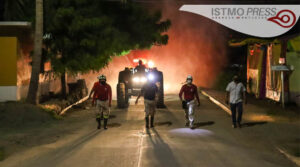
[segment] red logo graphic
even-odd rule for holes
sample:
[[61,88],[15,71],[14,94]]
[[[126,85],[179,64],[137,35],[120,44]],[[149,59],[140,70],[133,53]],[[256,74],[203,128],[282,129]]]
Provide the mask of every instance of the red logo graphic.
[[268,21],[271,21],[279,25],[284,28],[289,28],[293,26],[294,24],[295,26],[296,20],[296,15],[290,10],[280,10],[282,11],[278,12],[276,16],[274,17],[269,18]]

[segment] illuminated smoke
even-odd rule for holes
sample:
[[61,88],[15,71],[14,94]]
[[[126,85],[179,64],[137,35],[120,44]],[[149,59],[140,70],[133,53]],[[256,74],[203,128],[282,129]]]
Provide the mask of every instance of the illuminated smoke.
[[102,73],[107,74],[108,82],[112,85],[114,94],[118,77],[118,72],[124,69],[125,66],[130,66],[133,58],[143,57],[153,60],[157,68],[164,73],[165,82],[164,83],[166,93],[178,93],[181,86],[189,73],[194,77],[194,83],[202,87],[211,87],[214,83],[216,78],[222,67],[226,65],[226,47],[227,43],[226,36],[226,30],[216,23],[201,16],[179,11],[180,6],[169,4],[160,5],[159,7],[168,6],[162,9],[163,14],[163,18],[170,18],[173,24],[167,34],[169,35],[169,43],[165,46],[153,46],[150,50],[136,51],[132,51],[128,56],[118,57],[114,58],[108,67],[96,74],[88,74],[89,78],[88,86],[92,87],[92,82],[97,81],[96,76]]

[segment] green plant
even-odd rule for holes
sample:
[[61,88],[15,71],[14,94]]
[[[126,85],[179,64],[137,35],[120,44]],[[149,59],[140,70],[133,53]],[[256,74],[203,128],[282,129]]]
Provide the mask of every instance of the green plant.
[[52,70],[56,73],[61,76],[62,86],[62,95],[66,96],[65,79],[65,73],[71,74],[84,73],[92,71],[97,71],[106,66],[113,56],[120,56],[126,54],[131,50],[138,49],[147,49],[154,45],[165,45],[168,41],[168,35],[165,34],[171,24],[169,20],[162,21],[161,12],[150,13],[136,3],[129,1],[125,3],[117,1],[81,0],[45,0],[45,33],[49,37],[44,42],[48,52],[47,57],[51,60]]

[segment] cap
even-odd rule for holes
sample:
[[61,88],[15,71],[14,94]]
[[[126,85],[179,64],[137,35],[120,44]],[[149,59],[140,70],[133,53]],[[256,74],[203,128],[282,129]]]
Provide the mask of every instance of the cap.
[[193,80],[193,77],[190,75],[188,75],[187,78],[187,80]]
[[100,80],[106,80],[106,76],[102,74],[103,75],[98,76],[97,78]]

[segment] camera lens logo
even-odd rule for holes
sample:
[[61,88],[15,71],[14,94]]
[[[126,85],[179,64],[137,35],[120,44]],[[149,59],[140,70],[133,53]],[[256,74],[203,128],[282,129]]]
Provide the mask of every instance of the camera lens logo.
[[284,28],[289,28],[293,26],[296,22],[296,15],[290,10],[280,10],[282,11],[278,12],[276,16],[274,17],[269,18],[269,19],[267,20],[275,23]]

